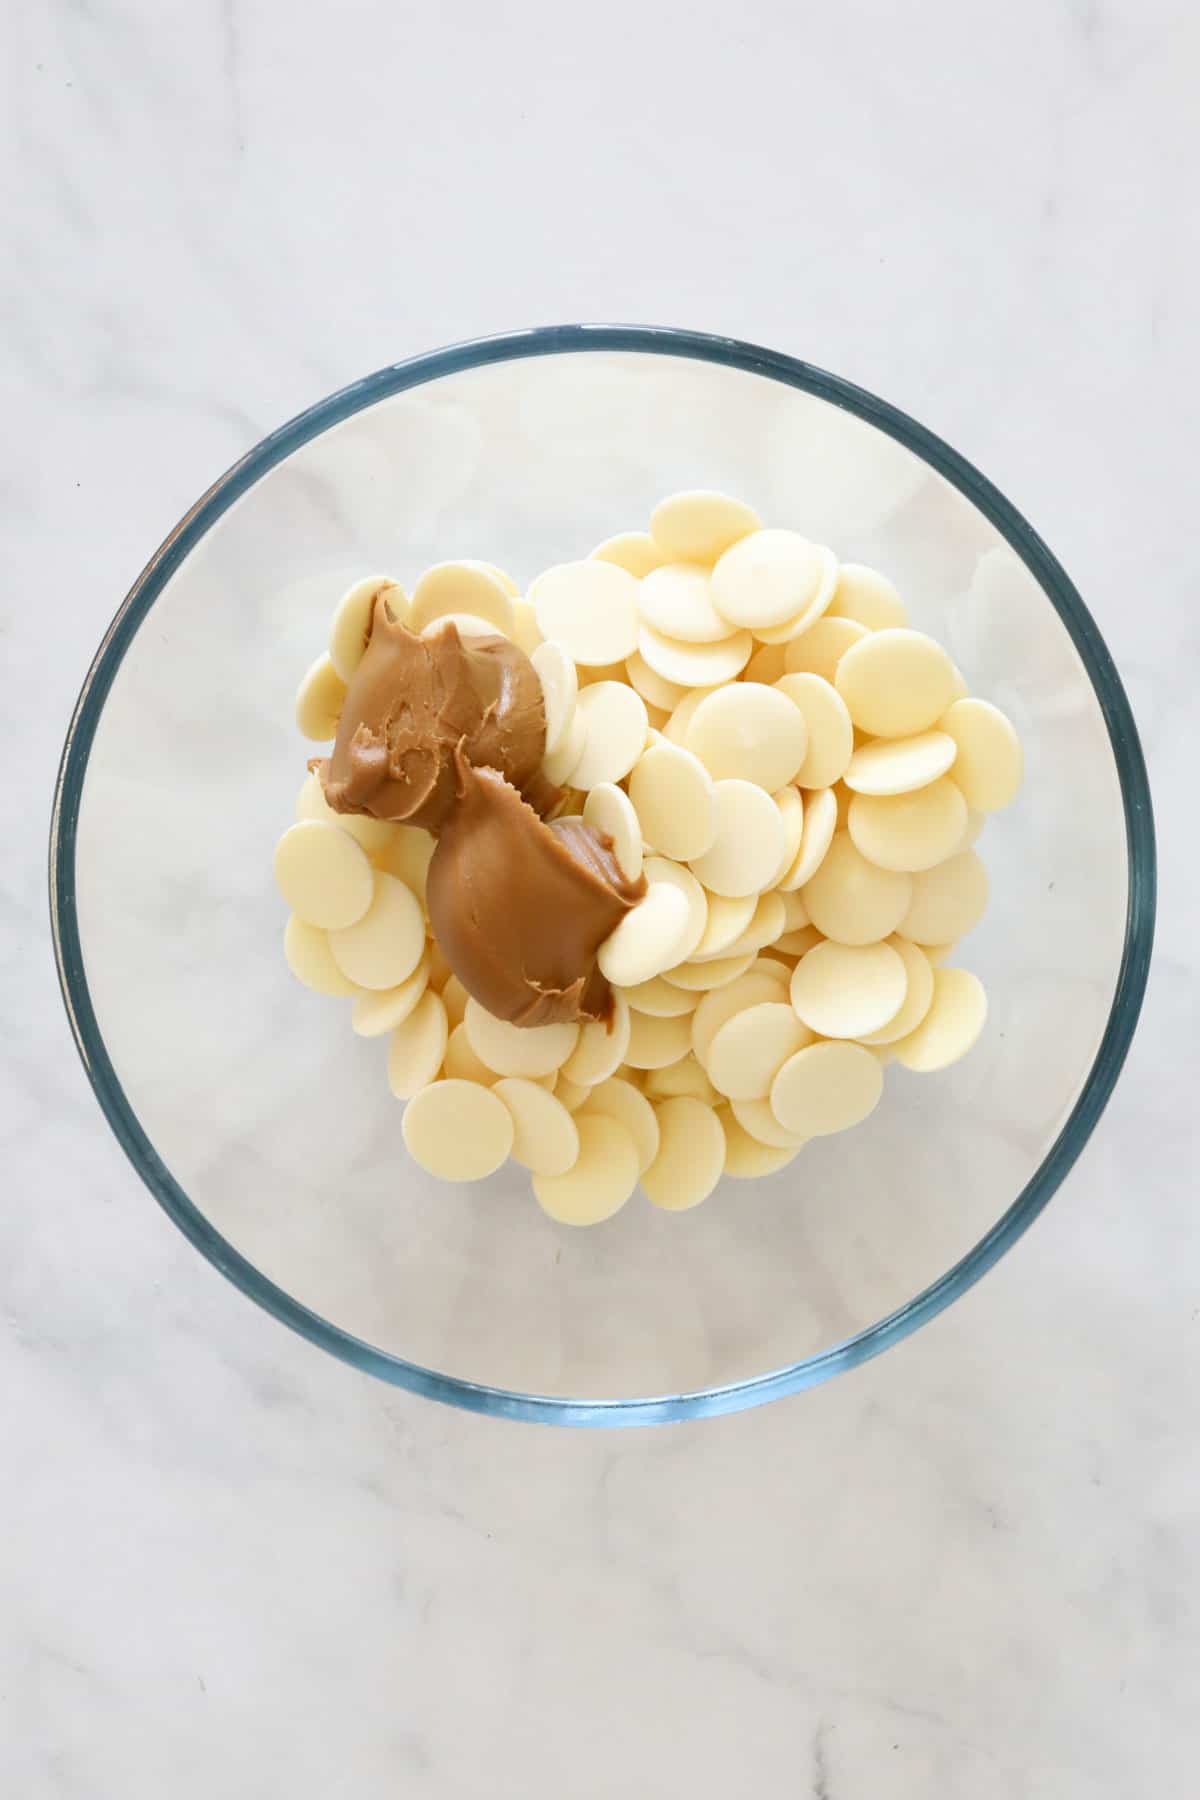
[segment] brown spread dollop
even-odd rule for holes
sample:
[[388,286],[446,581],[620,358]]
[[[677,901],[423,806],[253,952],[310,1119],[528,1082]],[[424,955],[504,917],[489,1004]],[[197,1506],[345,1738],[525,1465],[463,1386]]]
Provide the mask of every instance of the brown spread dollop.
[[384,593],[376,600],[365,654],[351,679],[331,757],[318,765],[326,799],[335,812],[365,812],[375,817],[440,829],[454,801],[453,755],[460,745],[469,763],[497,769],[540,815],[549,810],[560,794],[541,772],[545,741],[544,702],[538,677],[525,653],[502,636],[462,637],[451,621],[427,637],[418,636],[391,615]]
[[545,823],[496,768],[472,766],[465,753],[455,757],[455,800],[443,823],[428,873],[427,902],[435,938],[464,987],[494,1016],[525,1027],[571,1020],[608,1018],[613,1010],[610,986],[596,965],[596,952],[627,911],[647,892],[644,875],[631,883],[620,871],[609,838],[574,816]]
[[524,652],[500,635],[463,638],[452,621],[423,638],[392,616],[383,593],[376,599],[366,651],[349,684],[331,757],[316,765],[331,809],[423,826],[439,834],[426,885],[430,923],[447,960],[469,994],[496,1017],[524,1026],[612,1016],[611,989],[596,965],[596,952],[624,915],[646,892],[645,878],[630,883],[620,872],[610,840],[577,817],[544,820],[562,794],[544,775],[545,715],[540,679]]

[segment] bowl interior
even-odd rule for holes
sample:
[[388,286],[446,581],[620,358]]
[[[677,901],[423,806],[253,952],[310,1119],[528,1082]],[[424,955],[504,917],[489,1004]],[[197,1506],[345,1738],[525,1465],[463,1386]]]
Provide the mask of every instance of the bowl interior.
[[[83,968],[102,1042],[142,1143],[129,1145],[160,1192],[169,1182],[262,1277],[335,1329],[329,1347],[358,1354],[337,1332],[392,1357],[459,1381],[563,1400],[681,1395],[747,1381],[812,1358],[905,1306],[969,1254],[1032,1180],[1080,1096],[1110,1017],[1121,961],[1129,885],[1121,787],[1106,720],[1073,638],[1028,566],[973,501],[903,443],[843,406],[754,369],[644,350],[579,349],[442,370],[370,403],[292,447],[227,505],[179,559],[130,640],[101,707],[80,796],[74,877]],[[519,1169],[459,1190],[427,1179],[405,1155],[382,1046],[351,1034],[347,1003],[316,997],[296,984],[282,961],[283,909],[270,864],[312,750],[291,723],[295,682],[323,645],[337,594],[362,572],[389,571],[408,585],[426,563],[458,555],[496,560],[522,581],[619,529],[642,528],[657,497],[693,484],[723,488],[897,581],[917,625],[945,641],[974,691],[1005,708],[1024,737],[1028,779],[1017,805],[988,824],[979,846],[992,878],[992,907],[957,957],[986,981],[992,1013],[982,1042],[961,1066],[932,1079],[889,1068],[883,1102],[864,1128],[809,1145],[787,1171],[760,1183],[725,1182],[698,1212],[670,1217],[637,1198],[609,1226],[576,1234],[543,1218]]]

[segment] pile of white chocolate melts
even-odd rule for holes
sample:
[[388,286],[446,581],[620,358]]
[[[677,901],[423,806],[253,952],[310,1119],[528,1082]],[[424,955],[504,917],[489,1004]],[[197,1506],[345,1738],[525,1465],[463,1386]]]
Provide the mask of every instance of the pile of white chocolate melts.
[[502,632],[529,655],[543,685],[548,778],[568,790],[562,806],[610,837],[622,873],[649,886],[598,952],[616,999],[612,1021],[520,1027],[494,1018],[467,994],[429,934],[424,883],[435,840],[427,830],[329,810],[316,774],[309,776],[276,855],[276,878],[292,910],[284,946],[292,972],[316,992],[351,997],[354,1031],[389,1038],[388,1072],[409,1152],[424,1169],[453,1182],[484,1178],[510,1157],[531,1170],[534,1195],[551,1218],[580,1226],[612,1217],[640,1184],[653,1205],[678,1212],[704,1201],[722,1176],[763,1176],[788,1164],[810,1137],[843,1131],[863,1121],[879,1101],[886,1062],[935,1073],[968,1052],[985,1024],[986,998],[978,978],[947,959],[984,912],[989,886],[974,844],[986,813],[1009,804],[1022,781],[1022,750],[1011,722],[988,701],[973,698],[944,647],[907,626],[904,603],[888,579],[788,530],[765,529],[751,507],[713,492],[683,492],[661,502],[646,533],[626,533],[536,577],[524,599],[504,572],[485,562],[443,563],[420,577],[410,597],[383,576],[356,584],[337,607],[329,650],[306,675],[296,703],[300,730],[316,741],[331,739],[376,595],[386,585],[391,609],[418,633],[452,615],[461,634]]

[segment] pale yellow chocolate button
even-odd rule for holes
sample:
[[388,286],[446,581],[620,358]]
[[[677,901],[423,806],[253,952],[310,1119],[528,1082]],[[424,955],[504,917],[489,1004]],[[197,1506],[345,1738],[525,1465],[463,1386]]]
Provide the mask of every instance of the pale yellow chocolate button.
[[702,1066],[706,1065],[710,1045],[722,1026],[740,1012],[763,1003],[787,1000],[788,972],[781,964],[768,964],[760,958],[747,972],[726,987],[705,993],[691,1020],[691,1046]]
[[[837,799],[833,790],[828,788],[807,792],[804,803],[803,829],[799,848],[789,868],[776,885],[783,891],[789,894],[802,887],[815,875],[830,847],[837,825]],[[797,928],[789,924],[789,929]]]
[[848,619],[831,617],[827,614],[818,619],[798,637],[790,641],[784,649],[785,667],[779,673],[813,673],[833,684],[841,657],[852,645],[868,635],[866,627]]
[[494,1017],[471,996],[468,1000],[463,1021],[472,1047],[483,1062],[498,1074],[506,1076],[540,1076],[559,1070],[575,1049],[579,1035],[579,1024],[568,1022],[523,1028]]
[[527,656],[532,657],[533,652],[544,640],[536,619],[536,614],[532,605],[527,599],[516,595],[511,600],[513,619],[511,639]]
[[443,1072],[446,1078],[470,1080],[491,1087],[498,1079],[495,1071],[487,1067],[477,1055],[472,1046],[464,1024],[459,1023],[450,1030],[443,1061]]
[[626,675],[631,684],[641,695],[646,704],[670,714],[690,690],[664,679],[646,663],[636,651],[625,663]]
[[618,990],[613,992],[613,1016],[607,1021],[586,1021],[581,1026],[578,1043],[562,1067],[562,1074],[578,1085],[590,1088],[611,1077],[625,1059],[630,1037],[630,1010],[626,997]]
[[663,735],[667,740],[684,746],[691,719],[696,709],[709,692],[714,691],[710,688],[697,688],[686,691],[683,699],[676,705],[663,729]]
[[410,613],[411,629],[420,632],[433,622],[456,614],[469,615],[486,621],[502,635],[509,636],[513,628],[513,615],[510,597],[503,582],[484,565],[469,561],[449,561],[432,566],[421,575],[413,591]]
[[693,1053],[689,1051],[683,1058],[662,1068],[646,1072],[644,1079],[644,1092],[647,1097],[654,1100],[688,1096],[714,1106],[719,1103],[719,1095]]
[[393,823],[376,819],[368,815],[352,813],[340,814],[333,811],[326,801],[319,777],[314,770],[306,778],[298,794],[295,811],[297,820],[314,819],[333,824],[352,837],[372,856],[380,855],[390,845],[398,829]]
[[289,917],[284,936],[285,958],[293,974],[312,991],[331,996],[345,996],[357,993],[357,987],[339,969],[330,950],[326,932],[294,914]]
[[636,1010],[653,1016],[666,1017],[682,1016],[694,1012],[701,997],[699,993],[678,989],[659,975],[646,981],[622,990],[629,1004]]
[[429,1084],[411,1099],[403,1114],[402,1133],[410,1154],[424,1170],[446,1181],[465,1182],[483,1179],[501,1167],[511,1150],[515,1130],[510,1112],[492,1090],[467,1081],[449,1079]]
[[787,674],[776,684],[776,690],[786,696],[802,714],[807,728],[807,750],[796,777],[797,784],[806,790],[829,787],[845,773],[854,750],[853,726],[847,707],[836,689],[821,676],[807,673]]
[[874,739],[855,749],[843,778],[846,786],[856,793],[880,796],[894,796],[914,791],[927,786],[946,773],[955,762],[957,751],[955,740],[942,728],[908,738]]
[[956,942],[947,942],[943,944],[914,946],[920,948],[933,969],[946,963],[957,947]]
[[676,958],[677,963],[691,959],[706,927],[707,919],[707,897],[703,886],[691,871],[668,857],[656,855],[646,858],[643,871],[650,886],[667,885],[675,888],[682,894],[687,904],[688,922],[681,949]]
[[879,867],[913,873],[930,869],[957,853],[967,821],[967,805],[958,786],[948,777],[943,777],[915,792],[886,796],[857,794],[851,802],[848,815],[849,834],[860,851]]
[[437,1078],[446,1052],[449,1035],[445,1008],[440,996],[428,989],[409,1015],[391,1034],[388,1058],[388,1082],[392,1094],[398,1099],[410,1099]]
[[753,639],[748,631],[740,630],[716,643],[690,643],[664,635],[645,622],[639,629],[637,648],[644,661],[667,680],[684,687],[709,688],[734,680],[749,660],[753,647]]
[[647,747],[631,771],[628,793],[644,840],[665,856],[685,860],[704,853],[712,845],[717,827],[713,781],[699,759],[685,747],[665,740]]
[[726,1140],[724,1173],[735,1179],[757,1179],[778,1172],[793,1160],[801,1146],[785,1148],[772,1148],[751,1136],[727,1108],[718,1114]]
[[901,1009],[908,985],[905,963],[897,949],[889,943],[848,946],[826,941],[807,952],[797,963],[790,984],[790,1001],[798,1017],[817,1035],[827,1038],[858,1038],[884,1027]]
[[739,779],[752,782],[772,793],[788,785],[805,759],[807,731],[803,715],[787,696],[774,688],[751,682],[741,682],[724,687],[707,696],[693,713],[687,732],[686,744],[716,780]]
[[696,563],[677,562],[668,564],[646,576],[640,584],[639,606],[642,619],[665,638],[689,644],[713,644],[729,638],[737,629],[717,612],[712,602],[709,569]]
[[946,967],[933,970],[933,1000],[921,1023],[907,1036],[892,1042],[891,1049],[896,1060],[912,1071],[928,1073],[943,1069],[968,1053],[982,1032],[987,1016],[986,992],[976,976],[965,969]]
[[594,1088],[581,1109],[585,1116],[600,1115],[614,1119],[628,1131],[636,1147],[639,1177],[651,1163],[658,1152],[660,1137],[657,1118],[653,1106],[632,1082],[615,1077]]
[[626,914],[599,949],[597,960],[601,973],[615,986],[630,988],[661,974],[680,958],[691,931],[687,896],[674,886],[660,883],[649,886],[646,896]]
[[983,916],[988,900],[988,880],[985,867],[975,851],[968,848],[935,867],[912,876],[911,902],[896,927],[902,935],[920,944],[937,945],[955,941],[972,930]]
[[899,955],[905,967],[906,985],[904,1000],[895,1014],[882,1027],[870,1032],[858,1034],[861,1041],[870,1047],[889,1045],[913,1031],[927,1013],[933,997],[933,970],[927,954],[918,946],[897,934],[887,940],[888,945]]
[[768,886],[778,869],[785,844],[784,822],[770,794],[754,783],[741,779],[718,780],[713,787],[717,829],[712,845],[701,857],[689,859],[693,873],[706,888],[730,898],[759,892]]
[[401,824],[393,827],[393,836],[379,855],[378,868],[402,880],[425,906],[428,869],[437,842],[430,832],[422,827]]
[[785,661],[787,646],[783,645],[760,644],[751,657],[743,673],[743,679],[773,686],[786,671]]
[[415,1008],[429,985],[431,957],[427,948],[412,973],[403,981],[392,988],[376,991],[363,991],[358,993],[352,1008],[352,1028],[357,1035],[369,1038],[384,1035],[403,1022]]
[[754,894],[733,898],[711,894],[707,898],[707,921],[705,931],[693,954],[693,961],[702,961],[728,955],[744,932],[749,928],[758,904],[758,898]]
[[798,790],[791,785],[774,792],[773,797],[784,825],[784,848],[779,865],[770,885],[774,887],[784,880],[798,856],[803,835],[804,819],[804,802]]
[[691,1021],[689,1017],[669,1018],[637,1013],[630,1010],[630,1032],[624,1058],[630,1067],[641,1070],[662,1068],[677,1061],[687,1053],[691,1046]]
[[808,603],[800,613],[776,625],[756,627],[754,635],[760,642],[770,645],[785,645],[806,632],[825,613],[835,589],[838,569],[837,559],[830,549],[820,548],[820,572],[816,587]]
[[574,1114],[585,1104],[592,1090],[588,1086],[576,1083],[560,1071],[556,1076],[536,1078],[553,1093],[570,1114]]
[[575,714],[583,719],[586,734],[584,748],[570,775],[571,784],[583,791],[602,783],[616,783],[627,775],[641,756],[646,743],[648,724],[645,703],[632,687],[621,680],[600,682],[588,686],[580,692]]
[[330,741],[336,736],[339,717],[346,693],[346,684],[338,674],[329,656],[323,655],[314,661],[299,684],[295,704],[296,723],[304,736],[316,742]]
[[628,1129],[614,1117],[586,1112],[576,1118],[579,1140],[579,1155],[569,1172],[557,1176],[533,1174],[532,1189],[541,1208],[556,1222],[579,1227],[597,1224],[613,1216],[627,1202],[637,1184],[639,1159],[634,1140]]
[[555,1177],[566,1174],[578,1160],[580,1145],[579,1131],[575,1120],[558,1099],[535,1082],[519,1077],[506,1077],[496,1082],[492,1090],[511,1114],[514,1130],[510,1153],[513,1159],[536,1174]]
[[527,594],[535,609],[538,625],[544,637],[560,642],[576,663],[593,666],[622,662],[638,648],[638,582],[624,568],[605,560],[584,560],[557,565],[535,579]]
[[571,715],[564,737],[555,750],[544,758],[543,769],[548,780],[556,786],[561,786],[569,781],[586,748],[587,742],[587,724],[577,705]]
[[348,683],[363,656],[370,630],[376,599],[382,594],[393,618],[404,623],[408,614],[408,601],[402,588],[389,577],[378,574],[357,582],[343,595],[335,610],[330,633],[329,652],[334,669],[344,683]]
[[695,1098],[683,1097],[664,1100],[656,1105],[660,1136],[659,1154],[641,1177],[642,1187],[653,1204],[664,1210],[683,1211],[700,1204],[714,1190],[724,1169],[726,1148],[724,1133],[713,1109]]
[[673,558],[658,547],[648,532],[628,532],[614,535],[596,546],[590,553],[590,558],[615,564],[639,580]]
[[639,878],[643,864],[643,840],[639,818],[627,794],[614,783],[601,783],[592,787],[587,796],[582,814],[585,823],[610,839],[618,866],[627,880],[633,882]]
[[802,1137],[834,1134],[860,1124],[876,1106],[882,1092],[883,1070],[873,1053],[859,1045],[843,1042],[819,1042],[803,1048],[785,1062],[773,1081],[770,1097],[771,1109],[782,1126]]
[[457,976],[451,975],[441,992],[446,1009],[451,1030],[463,1023],[468,999],[467,991]]
[[743,537],[720,557],[713,571],[714,600],[720,613],[735,625],[755,630],[782,624],[805,612],[817,591],[822,577],[822,548],[792,531],[766,528]]
[[843,564],[840,569],[837,586],[830,607],[830,614],[856,622],[873,631],[905,626],[907,619],[905,606],[895,586],[881,574],[863,565]]
[[880,942],[899,928],[913,897],[913,878],[906,873],[884,870],[865,858],[846,832],[837,832],[818,870],[801,891],[813,925],[826,937],[851,946]]
[[905,737],[924,732],[934,725],[950,704],[954,693],[954,665],[943,647],[927,635],[905,628],[890,628],[871,634],[846,652],[837,666],[836,685],[855,725],[874,736]]
[[759,1143],[775,1149],[799,1150],[807,1140],[785,1130],[776,1119],[767,1099],[735,1099],[730,1102],[731,1111],[742,1128]]
[[769,1001],[736,1013],[718,1029],[708,1048],[705,1067],[717,1090],[731,1099],[766,1099],[776,1074],[788,1058],[811,1041],[813,1035],[789,1004]]
[[374,893],[367,910],[352,924],[330,932],[330,947],[340,969],[360,987],[374,991],[390,989],[405,981],[416,969],[426,948],[425,921],[421,906],[409,888],[397,878],[381,872],[374,877]]
[[954,738],[958,751],[952,774],[972,810],[982,814],[1005,807],[1012,801],[1020,787],[1023,773],[1023,753],[1018,735],[1006,715],[987,701],[965,697],[954,702],[939,721],[939,729]]
[[688,990],[706,991],[726,986],[748,970],[752,965],[755,953],[750,952],[698,962],[692,961],[679,964],[666,972],[664,978],[667,982]]
[[713,563],[732,545],[752,532],[760,530],[761,521],[756,512],[743,502],[715,491],[693,490],[670,495],[655,508],[650,523],[653,541],[678,561]]
[[555,641],[546,640],[534,650],[530,659],[541,684],[545,717],[545,751],[548,755],[559,747],[567,733],[578,698],[578,681],[575,663],[562,646]]
[[759,897],[751,920],[729,953],[733,958],[768,948],[786,929],[786,910],[783,896],[770,890]]
[[331,930],[353,924],[367,912],[374,894],[376,877],[365,851],[355,840],[330,823],[306,819],[291,826],[280,839],[274,855],[275,880],[287,904],[307,923]]

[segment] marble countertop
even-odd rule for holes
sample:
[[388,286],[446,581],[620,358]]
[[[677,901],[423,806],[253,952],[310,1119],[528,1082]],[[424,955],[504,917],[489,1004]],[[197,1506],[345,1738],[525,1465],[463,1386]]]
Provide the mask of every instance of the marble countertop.
[[[1197,1741],[1200,1254],[1196,1221],[1194,828],[1198,563],[1194,528],[1196,12],[1180,0],[808,8],[612,5],[571,25],[562,7],[408,9],[376,0],[298,11],[263,0],[15,2],[0,21],[7,84],[4,309],[7,780],[3,784],[0,1294],[6,1479],[0,1506],[0,1792],[24,1800],[474,1797],[784,1794],[823,1800],[1120,1800],[1185,1793]],[[50,785],[73,695],[118,599],[170,525],[226,464],[305,403],[378,365],[461,336],[573,318],[678,322],[766,342],[836,370],[908,408],[982,466],[1049,539],[1087,598],[1126,678],[1155,781],[1164,879],[1159,949],[1140,1036],[1096,1138],[1041,1221],[978,1288],[913,1340],[832,1386],[736,1418],[612,1435],[520,1427],[439,1409],[339,1366],[252,1307],[193,1252],[142,1189],[103,1124],[70,1044],[50,961],[43,873]]]

